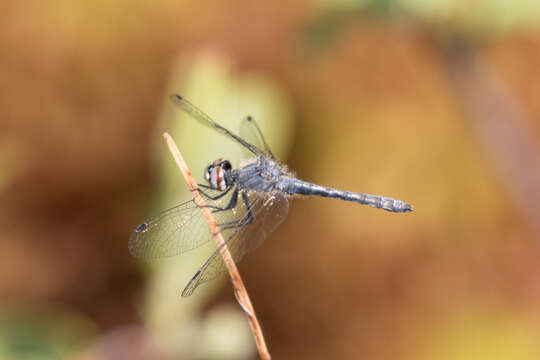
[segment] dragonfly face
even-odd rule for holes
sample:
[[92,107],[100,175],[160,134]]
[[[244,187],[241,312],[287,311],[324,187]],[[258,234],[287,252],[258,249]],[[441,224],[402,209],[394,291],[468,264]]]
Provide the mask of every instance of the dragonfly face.
[[205,179],[209,184],[211,188],[222,191],[228,189],[226,188],[232,184],[227,183],[225,173],[233,169],[229,161],[220,158],[215,160],[212,164],[208,166],[205,172]]

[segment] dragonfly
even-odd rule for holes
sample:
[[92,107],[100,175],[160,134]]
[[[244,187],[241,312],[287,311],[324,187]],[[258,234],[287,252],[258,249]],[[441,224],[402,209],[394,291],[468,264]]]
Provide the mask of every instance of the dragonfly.
[[[204,263],[190,280],[182,292],[183,297],[191,296],[199,285],[213,279],[226,270],[226,265],[220,254],[221,247],[226,245],[235,262],[239,262],[246,254],[259,246],[263,241],[287,216],[290,198],[300,195],[309,196],[319,196],[349,201],[396,213],[403,213],[412,211],[414,207],[404,202],[387,197],[340,190],[311,183],[298,179],[288,168],[277,160],[267,143],[257,122],[250,115],[241,122],[240,136],[219,124],[201,110],[180,95],[174,94],[169,97],[174,104],[199,123],[227,137],[243,147],[250,156],[248,160],[241,162],[237,168],[233,168],[230,161],[220,158],[214,161],[205,169],[204,176],[207,184],[199,184],[198,190],[205,200],[207,207],[211,210],[225,240]],[[128,245],[131,254],[136,258],[155,259],[178,255],[199,247],[211,240],[215,236],[209,229],[199,206],[191,199],[162,212],[138,225],[131,234]]]

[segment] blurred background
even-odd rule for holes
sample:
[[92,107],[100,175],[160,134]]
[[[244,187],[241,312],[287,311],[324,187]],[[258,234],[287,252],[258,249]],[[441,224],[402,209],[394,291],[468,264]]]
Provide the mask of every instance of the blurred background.
[[185,184],[162,140],[161,132],[171,131],[199,182],[206,164],[218,157],[230,158],[236,165],[243,154],[237,145],[183,115],[167,98],[172,91],[182,94],[225,126],[237,132],[242,118],[252,114],[259,122],[273,151],[302,179],[337,188],[394,197],[415,205],[414,213],[395,214],[331,199],[299,199],[291,202],[289,216],[261,247],[242,262],[240,268],[274,359],[538,359],[540,355],[540,66],[540,5],[538,1],[391,0],[199,1],[1,1],[0,11],[0,359],[256,359],[251,333],[226,276],[200,287],[191,298],[181,299],[180,292],[212,249],[212,245],[179,256],[148,263],[131,258],[126,245],[131,232],[144,218],[190,197]]

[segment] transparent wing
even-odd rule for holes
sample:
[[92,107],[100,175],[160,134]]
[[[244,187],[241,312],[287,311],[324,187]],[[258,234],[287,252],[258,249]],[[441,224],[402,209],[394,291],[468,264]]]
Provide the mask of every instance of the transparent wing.
[[[235,262],[239,262],[245,254],[253,250],[261,244],[269,233],[270,233],[281,223],[288,213],[288,200],[285,195],[277,193],[275,194],[264,194],[254,192],[246,196],[253,215],[253,221],[251,222],[244,202],[239,199],[239,204],[241,201],[240,211],[244,214],[233,230],[226,236],[224,235],[225,242]],[[182,297],[187,297],[191,295],[200,284],[213,279],[226,270],[225,264],[218,248],[195,274],[182,292]]]
[[256,155],[260,153],[260,150],[255,146],[249,143],[237,135],[220,125],[216,122],[209,116],[181,96],[177,94],[173,94],[169,97],[175,105],[176,105],[197,121],[202,124],[213,129],[218,132],[225,135],[234,140],[243,146],[252,153]]
[[265,156],[270,158],[275,159],[275,158],[269,146],[266,141],[258,124],[253,117],[248,116],[241,122],[240,132],[240,136],[251,144],[257,147],[259,153]]
[[[199,207],[195,204],[194,200],[190,200],[164,211],[140,224],[132,233],[128,245],[131,253],[134,257],[146,259],[155,259],[177,255],[205,244],[213,237]],[[235,189],[233,188],[224,196],[216,200],[212,200],[205,195],[206,206],[224,208],[228,204]],[[215,219],[218,224],[234,221],[235,214],[238,219],[239,216],[230,211],[222,211],[213,213]],[[224,193],[215,190],[205,189],[203,191],[209,196],[214,197]]]

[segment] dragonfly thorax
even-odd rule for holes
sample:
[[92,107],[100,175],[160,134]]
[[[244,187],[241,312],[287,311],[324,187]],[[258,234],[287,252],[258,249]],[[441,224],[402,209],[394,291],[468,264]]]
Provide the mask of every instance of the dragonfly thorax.
[[229,185],[227,180],[226,173],[232,169],[232,167],[229,161],[220,158],[215,160],[212,164],[208,166],[205,172],[205,179],[213,189],[222,190],[220,191],[226,190]]

